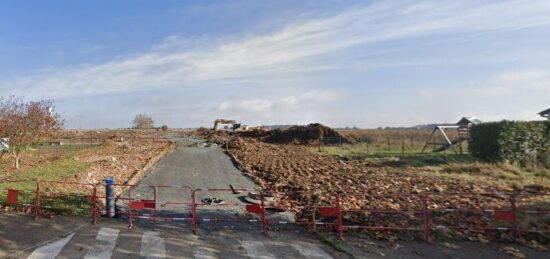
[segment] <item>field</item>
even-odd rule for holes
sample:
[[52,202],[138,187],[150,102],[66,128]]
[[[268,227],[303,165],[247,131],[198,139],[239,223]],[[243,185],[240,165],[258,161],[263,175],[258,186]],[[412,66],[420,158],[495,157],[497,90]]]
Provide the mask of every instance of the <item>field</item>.
[[[223,144],[236,163],[263,187],[277,193],[285,193],[280,198],[285,207],[301,206],[313,201],[320,204],[330,205],[339,195],[343,207],[353,210],[385,209],[401,211],[411,211],[421,208],[420,198],[424,194],[433,194],[435,198],[429,200],[429,208],[434,210],[447,208],[452,204],[457,209],[510,207],[508,200],[500,198],[481,198],[465,197],[469,194],[510,192],[547,193],[550,189],[550,174],[547,168],[520,168],[505,164],[492,164],[475,162],[465,149],[462,154],[448,151],[441,153],[419,153],[430,132],[422,131],[400,131],[370,130],[343,132],[344,139],[351,134],[356,136],[347,140],[341,145],[319,147],[317,132],[331,132],[327,129],[310,127],[311,134],[304,134],[302,139],[296,139],[295,130],[290,132],[291,136],[279,136],[282,132],[245,134],[241,133],[229,134],[217,132],[200,132],[199,134],[213,141]],[[412,223],[409,217],[394,218],[367,213],[363,215],[351,216],[347,220],[369,218],[368,222],[389,224],[391,226],[404,226]],[[475,219],[470,215],[442,215],[440,221],[448,224],[457,223],[465,225],[477,223],[490,224],[481,220]],[[522,207],[535,205],[548,210],[550,206],[543,196],[529,200],[523,200]],[[486,238],[479,232],[460,232],[459,236],[482,240]],[[549,225],[544,221],[531,219],[528,225],[545,228]],[[405,139],[409,139],[407,148],[402,149]],[[273,143],[272,139],[284,140],[284,143]],[[487,220],[491,218],[481,217]]]
[[[0,184],[0,200],[5,202],[7,189],[17,189],[27,194],[22,196],[22,203],[29,203],[35,197],[28,195],[36,190],[36,181],[56,181],[74,183],[74,184],[43,183],[40,189],[54,197],[56,193],[85,195],[89,195],[91,190],[86,186],[77,184],[88,184],[101,183],[106,176],[113,176],[119,184],[126,182],[143,169],[146,165],[154,162],[162,155],[173,147],[168,141],[156,132],[138,131],[65,131],[60,137],[44,145],[34,147],[23,154],[21,160],[21,169],[14,169],[13,160],[9,155],[4,155],[0,161],[0,176],[3,180]],[[83,199],[79,199],[69,202],[65,208],[82,207]],[[58,200],[57,203],[67,203],[67,200]]]

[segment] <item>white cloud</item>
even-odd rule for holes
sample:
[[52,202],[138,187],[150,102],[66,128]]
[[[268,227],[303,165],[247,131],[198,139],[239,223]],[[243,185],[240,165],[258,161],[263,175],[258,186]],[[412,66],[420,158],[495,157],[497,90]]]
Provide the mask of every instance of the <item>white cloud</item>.
[[334,16],[291,23],[282,29],[271,34],[251,36],[238,39],[216,38],[210,37],[187,38],[175,35],[168,37],[148,52],[100,64],[61,69],[54,73],[40,74],[0,82],[0,91],[5,94],[33,95],[43,97],[63,97],[164,89],[185,89],[191,87],[220,87],[248,82],[260,83],[291,74],[296,74],[335,68],[323,60],[324,55],[355,46],[391,40],[454,33],[468,33],[518,29],[550,24],[550,1],[427,1],[419,3],[414,1],[382,1],[367,6],[349,10]]
[[[537,112],[547,108],[550,103],[550,70],[515,70],[500,73],[496,75],[491,79],[485,82],[477,82],[470,86],[465,86],[461,87],[453,86],[424,89],[419,92],[418,101],[427,105],[426,108],[431,109],[433,111],[446,110],[455,117],[468,115],[479,117],[486,121],[507,119],[512,120],[532,120],[539,119]],[[426,110],[424,114],[431,114],[432,112]]]
[[[304,123],[304,119],[301,115],[311,115],[311,111],[320,110],[322,106],[330,104],[341,99],[344,95],[341,91],[327,90],[312,90],[294,95],[289,95],[281,97],[275,97],[267,99],[246,99],[240,100],[224,101],[218,106],[218,110],[223,116],[245,120],[249,123],[254,124],[260,124],[270,122],[278,122],[282,123],[292,121],[295,123]],[[312,117],[309,122],[313,122],[319,118]]]

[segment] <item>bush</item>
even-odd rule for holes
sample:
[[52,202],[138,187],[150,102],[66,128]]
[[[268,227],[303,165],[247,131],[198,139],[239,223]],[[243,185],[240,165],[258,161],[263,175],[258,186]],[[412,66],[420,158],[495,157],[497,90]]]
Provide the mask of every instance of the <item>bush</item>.
[[536,157],[537,162],[549,168],[550,152],[549,148],[550,140],[550,122],[546,121],[521,122],[511,121],[502,121],[500,122],[486,123],[475,125],[471,128],[471,139],[469,145],[470,152],[476,159],[489,162],[507,162],[524,166],[529,163],[533,163]]

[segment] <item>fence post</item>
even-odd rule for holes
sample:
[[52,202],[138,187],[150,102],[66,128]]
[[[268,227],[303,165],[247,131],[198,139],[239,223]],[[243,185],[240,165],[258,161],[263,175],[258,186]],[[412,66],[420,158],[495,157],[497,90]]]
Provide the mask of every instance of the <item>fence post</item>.
[[265,236],[269,236],[268,235],[269,228],[265,219],[265,204],[264,202],[265,196],[263,191],[260,192],[261,200],[261,217],[262,227],[262,231]]
[[33,218],[36,220],[39,217],[40,213],[40,181],[37,181],[36,184],[35,201],[33,214]]
[[421,199],[422,199],[423,212],[424,230],[424,240],[429,243],[431,242],[430,239],[430,231],[431,229],[429,217],[428,202],[428,200],[427,195],[423,195]]
[[343,235],[343,228],[342,213],[340,201],[340,194],[337,194],[336,199],[337,218],[336,226],[337,234],[340,240],[344,240]]

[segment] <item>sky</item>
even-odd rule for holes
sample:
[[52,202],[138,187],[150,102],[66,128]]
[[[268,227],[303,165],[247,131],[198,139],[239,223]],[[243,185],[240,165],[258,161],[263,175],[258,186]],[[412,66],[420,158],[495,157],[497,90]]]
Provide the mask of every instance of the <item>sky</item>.
[[537,112],[550,108],[550,0],[384,1],[285,0],[259,1],[190,1],[102,0],[88,1],[53,0],[49,1],[0,1],[0,96],[21,96],[28,100],[53,99],[57,111],[65,120],[66,128],[128,128],[136,114],[149,114],[158,126],[181,127],[211,126],[216,118],[234,119],[250,125],[322,123],[334,127],[353,126],[367,128],[455,122],[463,116],[474,116],[484,121],[507,120],[538,120]]

